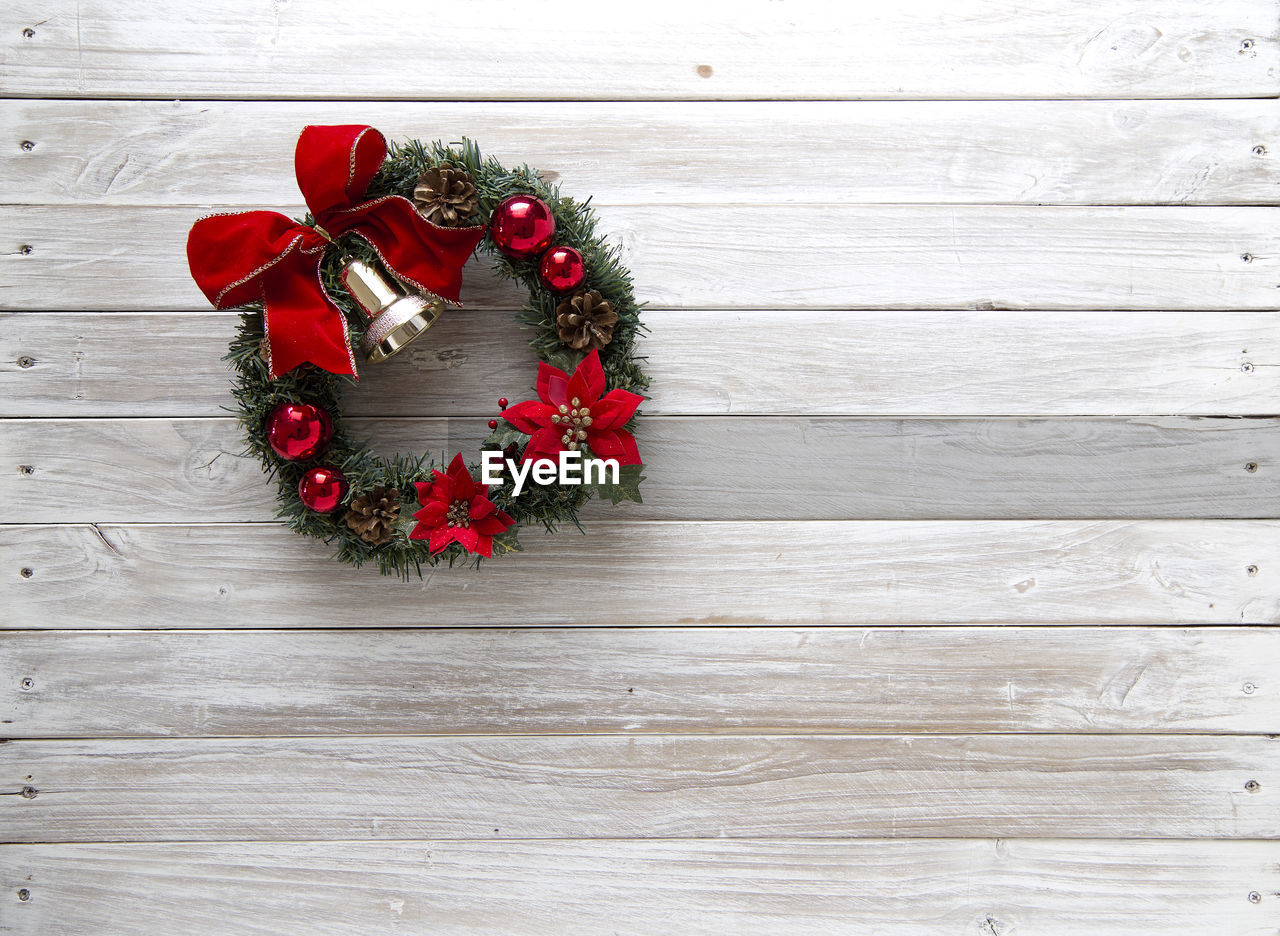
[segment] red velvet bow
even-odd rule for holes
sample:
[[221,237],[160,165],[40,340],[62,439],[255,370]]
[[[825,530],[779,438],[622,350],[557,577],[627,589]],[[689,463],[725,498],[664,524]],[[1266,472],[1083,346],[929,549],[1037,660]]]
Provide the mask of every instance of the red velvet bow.
[[[217,309],[262,301],[272,379],[308,361],[332,373],[356,374],[355,363],[343,314],[326,293],[320,279],[320,263],[330,242],[320,231],[268,210],[204,217],[192,227],[187,244],[189,266],[196,283]],[[364,125],[308,126],[301,132],[295,152],[295,169],[299,187],[316,224],[334,238],[350,230],[371,244],[388,271],[419,290],[457,304],[463,266],[485,233],[484,227],[444,228],[427,221],[407,198],[391,195],[362,203],[366,189],[386,156],[385,138],[376,129]]]

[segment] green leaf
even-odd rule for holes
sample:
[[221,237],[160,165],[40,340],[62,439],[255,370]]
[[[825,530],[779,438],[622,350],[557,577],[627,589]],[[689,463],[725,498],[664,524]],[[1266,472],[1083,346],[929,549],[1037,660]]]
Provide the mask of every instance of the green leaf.
[[547,363],[571,375],[585,358],[586,354],[580,351],[575,351],[566,347],[558,350],[551,350],[542,357]]
[[518,539],[518,527],[513,526],[502,533],[494,536],[492,545],[494,557],[512,552],[520,552],[524,550]]
[[422,506],[418,501],[416,490],[411,484],[402,494],[402,503],[401,510],[395,525],[398,532],[407,540],[410,533],[418,522],[413,516]]
[[410,533],[418,523],[412,515],[419,507],[415,504],[411,510],[410,505],[406,504],[403,508],[395,524],[396,529],[407,539]]
[[[643,478],[642,471],[644,467],[641,463],[620,467],[618,474],[618,484],[613,484],[610,480],[603,484],[593,484],[588,486],[598,498],[609,500],[614,506],[624,500],[638,503],[643,503],[640,492],[639,486]],[[606,472],[606,477],[611,473]]]
[[530,437],[504,421],[500,421],[499,426],[482,442],[482,449],[495,450],[503,450],[514,443],[517,447],[518,451],[522,452]]

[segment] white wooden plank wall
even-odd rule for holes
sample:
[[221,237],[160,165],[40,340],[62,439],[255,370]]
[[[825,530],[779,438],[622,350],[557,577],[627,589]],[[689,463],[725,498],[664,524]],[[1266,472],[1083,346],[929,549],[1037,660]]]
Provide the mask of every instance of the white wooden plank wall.
[[[304,2],[17,0],[0,12],[0,906],[3,936],[441,932],[465,934],[1273,934],[1280,930],[1280,705],[1280,197],[1280,0],[784,2],[511,5]],[[211,311],[185,272],[185,229],[207,208],[300,207],[289,158],[301,125],[359,120],[397,137],[473,137],[505,162],[528,162],[595,203],[650,305],[644,349],[655,384],[639,437],[649,465],[644,504],[588,511],[587,535],[527,536],[527,552],[484,571],[440,570],[408,585],[331,565],[325,547],[275,526],[269,487],[240,450],[222,357],[235,316]],[[346,412],[386,450],[473,450],[500,394],[516,399],[532,384],[532,359],[508,316],[520,295],[478,269],[467,277],[467,306],[394,362],[367,371]]]

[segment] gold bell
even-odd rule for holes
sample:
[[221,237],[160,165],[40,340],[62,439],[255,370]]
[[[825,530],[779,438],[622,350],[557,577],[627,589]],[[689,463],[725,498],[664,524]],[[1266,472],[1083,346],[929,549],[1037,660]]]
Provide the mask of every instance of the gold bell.
[[375,267],[362,261],[351,261],[342,269],[341,282],[369,319],[361,347],[369,362],[376,363],[386,360],[428,329],[444,311],[445,301],[410,294],[397,278],[383,276]]

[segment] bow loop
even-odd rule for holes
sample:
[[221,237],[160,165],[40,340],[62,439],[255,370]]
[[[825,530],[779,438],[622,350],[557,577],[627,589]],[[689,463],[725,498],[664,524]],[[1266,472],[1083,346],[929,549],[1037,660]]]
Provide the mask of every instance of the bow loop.
[[384,135],[372,127],[360,125],[339,125],[335,126],[308,126],[301,132],[295,151],[295,170],[298,184],[307,205],[317,222],[336,236],[353,222],[333,217],[333,212],[343,212],[360,204],[370,183],[387,155]]
[[189,266],[198,285],[216,309],[231,308],[262,301],[271,375],[273,379],[308,361],[332,373],[355,374],[356,370],[344,316],[324,290],[319,277],[319,266],[328,242],[318,231],[271,211],[254,211],[214,216],[197,221],[189,233],[187,247]]
[[251,211],[236,214],[216,215],[199,220],[189,232],[187,247],[189,262],[198,285],[217,309],[230,308],[258,301],[262,287],[256,280],[293,250],[310,253],[325,246],[324,238],[314,230],[273,211]]

